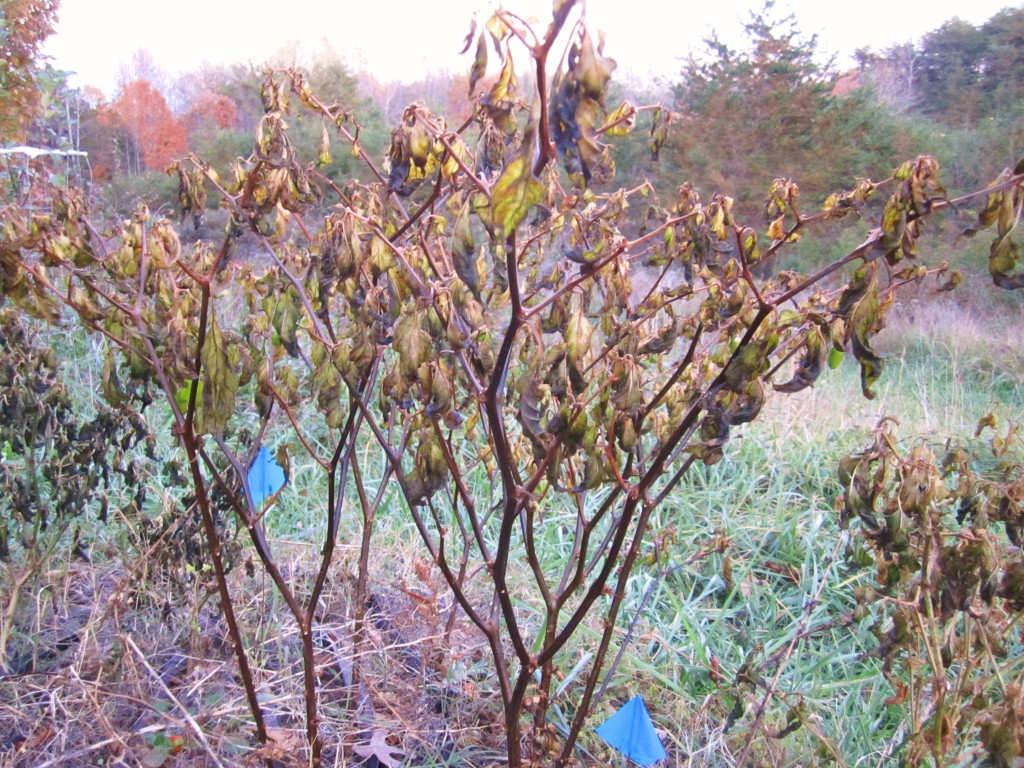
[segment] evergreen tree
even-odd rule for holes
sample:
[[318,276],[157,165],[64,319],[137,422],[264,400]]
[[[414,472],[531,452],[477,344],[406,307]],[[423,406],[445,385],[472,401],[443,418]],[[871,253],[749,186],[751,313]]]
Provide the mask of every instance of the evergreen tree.
[[884,117],[862,97],[842,98],[834,94],[836,76],[831,64],[818,62],[816,37],[802,37],[792,15],[777,19],[770,0],[744,24],[749,43],[745,50],[734,50],[713,35],[707,42],[709,56],[688,61],[675,92],[681,124],[672,134],[666,153],[670,162],[680,165],[680,174],[706,192],[721,192],[734,196],[739,210],[750,213],[761,206],[769,189],[761,186],[775,178],[800,177],[803,194],[819,197],[829,194],[837,179],[865,173],[887,172],[891,153],[883,131]]

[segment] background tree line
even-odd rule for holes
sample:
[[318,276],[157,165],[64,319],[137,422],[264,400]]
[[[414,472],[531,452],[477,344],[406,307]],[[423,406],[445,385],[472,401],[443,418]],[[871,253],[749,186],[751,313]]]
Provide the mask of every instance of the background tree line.
[[[743,46],[734,48],[712,34],[701,53],[691,55],[679,72],[655,84],[625,83],[619,89],[647,103],[661,103],[669,117],[668,140],[654,163],[643,130],[619,140],[618,164],[639,179],[648,178],[659,192],[671,198],[683,179],[705,193],[722,192],[732,195],[741,214],[760,210],[768,193],[764,179],[800,177],[802,197],[811,205],[826,198],[837,179],[884,178],[901,158],[927,151],[939,158],[947,184],[958,189],[976,186],[1013,162],[1024,140],[1024,8],[1006,8],[978,27],[954,17],[919,40],[878,51],[859,49],[854,68],[842,71],[823,57],[815,37],[802,35],[795,17],[781,15],[769,0],[746,21]],[[173,159],[193,151],[223,174],[250,149],[252,131],[264,112],[259,91],[261,68],[239,64],[207,66],[172,79],[142,50],[123,67],[117,92],[109,99],[96,89],[70,89],[65,74],[39,63],[26,69],[51,26],[58,4],[41,0],[5,0],[0,6],[7,23],[5,57],[22,57],[2,69],[25,80],[20,89],[13,80],[0,96],[5,142],[19,136],[36,145],[87,150],[95,183],[126,187],[123,204],[130,208],[136,195],[156,196],[147,202],[172,201],[175,185],[162,173]],[[360,143],[372,157],[382,157],[387,151],[391,131],[409,102],[419,99],[453,122],[467,118],[468,74],[431,73],[415,83],[381,82],[368,73],[354,73],[336,50],[300,51],[285,48],[268,65],[303,67],[314,91],[351,109],[361,124]],[[300,157],[317,158],[322,127],[308,119],[291,130]],[[360,178],[361,167],[348,155],[332,158],[324,172],[334,179]]]

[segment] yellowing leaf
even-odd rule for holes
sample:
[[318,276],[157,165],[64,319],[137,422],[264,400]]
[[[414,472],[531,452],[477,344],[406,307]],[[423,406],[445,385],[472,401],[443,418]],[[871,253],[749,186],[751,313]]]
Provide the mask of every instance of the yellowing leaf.
[[332,158],[330,148],[330,137],[325,123],[322,127],[322,132],[320,153],[318,159],[318,165],[323,166],[328,165],[332,162]]
[[394,345],[399,354],[399,364],[402,377],[409,381],[419,380],[419,367],[430,359],[431,347],[431,338],[421,327],[418,315],[407,315],[397,324],[394,340]]
[[624,103],[606,118],[604,125],[601,130],[606,136],[625,136],[632,132],[636,123],[636,109],[630,102],[622,102]]
[[531,207],[540,201],[544,192],[544,187],[532,173],[530,153],[521,151],[505,168],[492,188],[492,200],[493,222],[496,233],[503,238],[516,230],[525,218]]
[[175,400],[182,414],[185,415],[187,411],[192,388],[198,386],[198,390],[196,394],[197,400],[197,405],[202,403],[203,382],[193,380],[186,383],[179,388],[175,394]]
[[468,201],[460,210],[455,221],[451,250],[453,265],[458,276],[476,296],[480,297],[480,275],[477,269],[477,264],[474,240],[470,223],[469,206]]
[[585,390],[586,384],[582,377],[583,371],[591,352],[591,342],[593,334],[593,328],[586,315],[581,304],[577,305],[568,322],[563,332],[566,344],[566,358],[568,366],[568,371],[573,388],[577,393]]
[[875,396],[873,386],[881,374],[883,361],[873,350],[870,341],[870,335],[875,332],[879,322],[880,306],[874,269],[872,270],[870,280],[863,296],[857,303],[850,314],[849,331],[852,351],[861,367],[862,390],[865,397],[872,400]]
[[486,41],[482,31],[478,38],[474,62],[471,69],[469,80],[468,98],[472,97],[477,83],[484,74],[486,70],[488,55]]
[[211,312],[209,327],[201,354],[203,369],[203,381],[202,394],[203,408],[200,414],[203,419],[197,419],[197,431],[202,433],[218,434],[222,432],[234,410],[235,396],[238,386],[238,377],[230,364],[228,347],[223,334]]

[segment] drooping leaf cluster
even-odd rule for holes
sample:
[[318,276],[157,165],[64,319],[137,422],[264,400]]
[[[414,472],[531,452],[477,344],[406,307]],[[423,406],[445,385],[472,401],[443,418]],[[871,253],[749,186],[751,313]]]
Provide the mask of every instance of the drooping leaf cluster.
[[1002,426],[991,413],[980,421],[974,438],[948,444],[941,459],[921,441],[908,448],[899,441],[893,421],[882,421],[870,446],[841,460],[838,475],[843,488],[841,523],[855,524],[867,543],[855,539],[847,556],[855,567],[874,566],[877,572],[869,584],[857,587],[854,619],[868,623],[879,644],[875,650],[895,691],[887,705],[906,709],[908,728],[901,759],[910,766],[952,762],[980,747],[991,765],[1012,765],[1023,753],[1019,672],[1014,668],[1020,652],[1019,617],[1024,604],[1024,568],[1019,551],[1024,522],[1020,446],[1016,425]]
[[10,308],[0,311],[0,386],[4,393],[0,409],[0,560],[26,565],[51,546],[72,549],[80,556],[88,557],[88,533],[94,522],[106,524],[112,503],[127,517],[137,518],[146,503],[148,485],[144,480],[149,467],[136,464],[140,453],[152,457],[153,439],[145,422],[136,410],[105,408],[89,419],[78,413],[61,378],[58,357],[33,330],[20,313]]
[[[972,236],[981,228],[996,224],[996,237],[990,245],[989,268],[995,283],[1005,289],[1018,289],[1024,286],[1024,272],[1016,269],[1020,255],[1020,245],[1014,237],[1021,215],[1024,200],[1018,190],[999,190],[990,194],[983,209],[978,213],[978,227],[965,230],[965,236]],[[1019,163],[1015,171],[1024,170]]]

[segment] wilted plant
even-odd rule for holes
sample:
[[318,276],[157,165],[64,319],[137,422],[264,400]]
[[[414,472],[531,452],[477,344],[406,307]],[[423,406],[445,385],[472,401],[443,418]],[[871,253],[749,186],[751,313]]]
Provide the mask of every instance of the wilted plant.
[[[855,546],[850,555],[876,565],[874,584],[858,587],[856,619],[873,620],[872,631],[880,641],[877,651],[895,691],[889,703],[906,705],[909,715],[902,760],[909,766],[955,764],[981,746],[993,766],[1015,765],[1024,749],[1021,726],[1024,672],[1019,661],[1021,639],[1019,621],[1024,585],[1020,550],[1024,480],[1015,425],[1001,429],[992,413],[980,421],[973,444],[949,443],[941,460],[922,442],[907,450],[899,442],[892,420],[881,422],[869,447],[842,460],[839,477],[845,489],[842,522],[857,521],[869,547]],[[976,439],[989,430],[993,433],[985,444]]]
[[[49,218],[7,209],[0,253],[4,295],[30,314],[56,321],[62,303],[122,353],[122,363],[162,392],[185,452],[229,631],[265,758],[275,761],[221,558],[222,543],[211,506],[212,489],[226,496],[301,630],[307,735],[314,765],[321,760],[314,627],[346,497],[356,503],[364,518],[356,606],[365,598],[373,521],[389,488],[399,488],[421,537],[460,609],[487,640],[503,705],[509,765],[567,764],[593,703],[631,574],[642,552],[651,516],[696,462],[717,463],[734,428],[758,418],[769,391],[799,392],[849,350],[860,365],[863,393],[870,398],[883,366],[871,343],[900,286],[947,274],[917,262],[917,243],[926,216],[983,197],[982,226],[998,224],[991,265],[997,284],[1016,288],[1014,235],[1024,168],[1011,170],[986,189],[951,202],[939,182],[937,162],[924,155],[901,165],[890,178],[833,195],[813,214],[802,212],[797,184],[780,178],[771,185],[763,228],[734,220],[729,196],[703,197],[686,183],[664,204],[648,185],[602,193],[615,170],[608,138],[632,131],[641,108],[606,103],[613,63],[581,21],[570,23],[574,2],[555,2],[551,24],[541,35],[512,13],[499,10],[476,37],[471,89],[478,85],[492,47],[501,61],[495,85],[478,98],[473,120],[454,130],[420,103],[408,106],[381,169],[361,150],[358,125],[345,106],[320,103],[298,71],[268,71],[263,90],[265,109],[251,155],[224,180],[194,157],[177,165],[184,213],[198,214],[208,186],[232,215],[222,244],[183,247],[172,225],[141,210],[106,239],[94,230],[78,197],[67,198]],[[327,497],[313,502],[325,522],[321,564],[312,585],[289,583],[268,540],[264,516],[271,501],[252,489],[248,472],[269,435],[284,432],[324,472]],[[772,259],[816,223],[859,211],[880,191],[889,195],[878,225],[853,252],[813,275],[771,274]],[[560,734],[550,718],[563,654],[587,623],[601,634],[591,664],[580,674],[570,727]],[[313,163],[295,156],[285,123],[293,101],[324,118],[323,149]],[[341,136],[379,181],[338,186],[316,170],[332,152],[332,136]],[[233,248],[246,231],[256,236],[267,266],[232,261]],[[533,93],[521,95],[513,58],[525,49],[535,75]],[[362,449],[369,440],[387,465],[380,482],[368,482]],[[668,112],[653,109],[649,147],[655,156],[664,140]],[[565,30],[567,50],[558,64],[550,56]],[[302,410],[315,404],[318,422]]]
[[75,411],[73,399],[60,375],[58,355],[40,337],[22,313],[10,308],[0,311],[0,461],[0,557],[7,585],[0,616],[0,668],[3,674],[22,669],[30,654],[27,641],[15,642],[14,629],[23,592],[49,563],[54,552],[70,552],[75,558],[86,559],[90,544],[89,531],[96,522],[106,523],[110,512],[136,517],[146,501],[147,487],[141,482],[135,447],[152,456],[154,441],[144,421],[134,409],[103,408],[90,419]]

